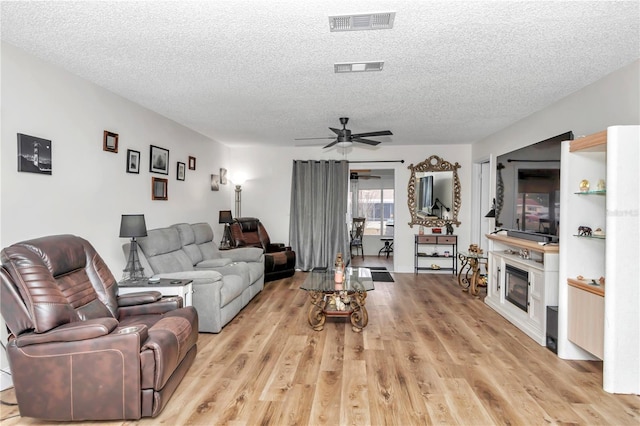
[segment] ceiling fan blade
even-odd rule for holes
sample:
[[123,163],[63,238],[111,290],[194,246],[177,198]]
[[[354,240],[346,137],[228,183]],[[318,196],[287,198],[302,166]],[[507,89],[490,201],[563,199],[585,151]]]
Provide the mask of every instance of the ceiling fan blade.
[[342,131],[341,129],[337,129],[329,127],[329,129],[333,131],[335,134],[340,135]]
[[364,133],[352,134],[353,137],[361,137],[380,136],[386,136],[393,135],[392,131],[387,130],[382,131],[370,132]]
[[323,149],[331,147],[338,143],[338,139],[335,140],[329,144],[323,147]]
[[296,138],[293,140],[310,140],[327,139],[332,139],[336,137],[334,136],[329,136],[331,137],[327,137],[309,138]]
[[367,139],[364,139],[355,137],[351,139],[353,140],[351,141],[356,142],[367,144],[370,145],[375,146],[381,143],[380,141],[376,141]]
[[378,179],[382,178],[380,176],[372,175],[359,175],[358,178],[361,179]]

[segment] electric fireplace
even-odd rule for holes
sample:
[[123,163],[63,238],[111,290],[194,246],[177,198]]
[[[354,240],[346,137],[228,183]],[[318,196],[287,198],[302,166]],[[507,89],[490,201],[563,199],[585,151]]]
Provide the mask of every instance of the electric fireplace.
[[506,277],[505,281],[506,287],[505,298],[511,303],[522,310],[528,313],[528,293],[529,287],[528,272],[507,264],[506,267]]

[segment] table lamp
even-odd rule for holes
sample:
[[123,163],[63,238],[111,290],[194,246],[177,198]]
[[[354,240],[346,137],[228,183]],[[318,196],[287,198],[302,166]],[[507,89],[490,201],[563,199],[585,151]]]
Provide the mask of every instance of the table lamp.
[[128,261],[123,273],[123,281],[137,281],[146,280],[144,269],[140,262],[138,254],[138,246],[136,238],[147,236],[147,233],[145,219],[143,214],[134,214],[130,215],[122,215],[120,230],[120,238],[131,238]]
[[225,210],[223,211],[219,211],[219,223],[225,225],[222,239],[220,244],[220,248],[225,249],[230,248],[231,236],[230,228],[229,224],[233,222],[232,214],[230,210]]

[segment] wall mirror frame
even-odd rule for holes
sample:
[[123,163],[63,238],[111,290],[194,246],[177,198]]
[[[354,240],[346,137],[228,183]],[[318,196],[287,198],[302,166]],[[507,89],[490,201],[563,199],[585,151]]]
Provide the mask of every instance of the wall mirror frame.
[[[453,164],[444,160],[438,156],[432,155],[416,165],[411,164],[407,168],[412,172],[408,184],[408,204],[411,220],[408,226],[416,225],[430,227],[438,227],[452,224],[459,226],[458,214],[461,206],[461,186],[457,171],[461,167],[457,162]],[[453,189],[451,211],[448,218],[440,218],[436,216],[423,215],[417,208],[417,173],[428,173],[430,172],[452,172],[452,191]]]

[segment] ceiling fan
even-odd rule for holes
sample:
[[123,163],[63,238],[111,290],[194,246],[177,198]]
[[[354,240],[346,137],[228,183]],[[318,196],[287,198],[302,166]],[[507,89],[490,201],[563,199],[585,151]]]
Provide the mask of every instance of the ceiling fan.
[[350,170],[350,180],[369,179],[379,179],[382,177],[375,175],[370,175],[371,171],[370,169],[366,169],[358,170],[354,169]]
[[[349,120],[349,117],[342,117],[339,119],[344,128],[338,129],[329,127],[329,129],[337,135],[334,141],[323,147],[324,148],[328,148],[336,145],[340,147],[346,147],[351,146],[353,142],[363,143],[374,146],[379,145],[381,141],[377,141],[368,139],[364,139],[365,137],[378,136],[383,136],[394,135],[391,131],[387,130],[371,132],[352,134],[351,130],[345,128]],[[299,138],[294,140],[332,139],[333,136],[330,137],[318,138]]]

